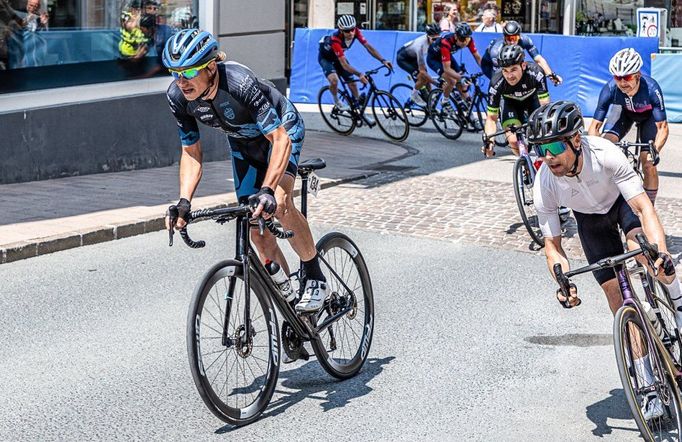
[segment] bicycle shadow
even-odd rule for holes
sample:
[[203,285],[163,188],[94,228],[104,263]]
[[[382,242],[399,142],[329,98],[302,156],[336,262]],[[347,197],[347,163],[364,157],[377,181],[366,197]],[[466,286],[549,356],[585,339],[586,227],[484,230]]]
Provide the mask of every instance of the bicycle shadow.
[[632,422],[632,413],[627,404],[623,389],[614,389],[609,392],[610,396],[586,407],[586,416],[596,425],[592,430],[592,434],[599,437],[603,437],[611,434],[613,430],[622,430],[635,432],[639,432],[636,426],[628,427],[608,425],[607,420],[610,419],[623,420]]
[[[395,355],[383,358],[368,358],[360,372],[353,378],[341,381],[331,377],[324,371],[317,361],[313,359],[301,366],[280,372],[279,379],[280,385],[288,389],[275,388],[275,396],[279,396],[269,404],[268,408],[259,419],[277,416],[296,404],[308,398],[320,401],[320,405],[325,412],[347,405],[351,400],[369,394],[373,389],[367,384],[383,371],[385,366],[394,361]],[[241,428],[228,424],[216,430],[214,434],[221,434],[228,433]]]

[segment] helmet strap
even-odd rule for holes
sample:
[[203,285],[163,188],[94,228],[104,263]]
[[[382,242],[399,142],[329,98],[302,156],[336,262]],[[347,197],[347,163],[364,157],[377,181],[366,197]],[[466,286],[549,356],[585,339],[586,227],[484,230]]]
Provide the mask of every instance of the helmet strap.
[[570,147],[573,152],[575,155],[575,159],[573,163],[573,165],[571,169],[567,174],[567,176],[575,177],[579,174],[578,169],[577,171],[579,164],[579,160],[582,153],[582,149],[579,150],[574,147],[572,142],[569,142]]

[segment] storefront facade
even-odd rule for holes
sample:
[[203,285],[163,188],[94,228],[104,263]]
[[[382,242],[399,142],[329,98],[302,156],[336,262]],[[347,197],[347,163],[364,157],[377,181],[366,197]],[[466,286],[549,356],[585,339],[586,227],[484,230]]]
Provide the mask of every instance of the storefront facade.
[[[168,166],[178,161],[180,151],[176,125],[164,94],[173,79],[160,64],[159,55],[165,39],[182,28],[199,27],[213,33],[230,59],[246,64],[260,77],[272,80],[282,91],[286,88],[285,65],[285,7],[284,2],[227,0],[0,0],[0,63],[0,127],[5,128],[1,143],[4,161],[0,164],[0,184],[131,169]],[[228,151],[224,136],[217,131],[202,130],[202,145],[205,160],[227,159]],[[122,28],[128,20],[136,24],[133,38],[140,31],[147,37],[144,42],[124,43]],[[148,34],[142,23],[152,24],[158,34]]]

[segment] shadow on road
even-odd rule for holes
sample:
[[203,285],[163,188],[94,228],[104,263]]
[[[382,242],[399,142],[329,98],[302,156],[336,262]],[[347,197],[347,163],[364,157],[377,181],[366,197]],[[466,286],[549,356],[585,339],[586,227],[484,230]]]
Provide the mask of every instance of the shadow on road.
[[[608,397],[586,407],[586,415],[596,426],[592,431],[593,435],[601,437],[611,434],[613,430],[621,430],[639,432],[632,418],[632,414],[628,406],[622,389],[612,389]],[[607,423],[607,419],[622,420],[628,420],[632,422],[632,427],[612,426]]]
[[[337,408],[345,406],[353,399],[366,395],[373,389],[367,384],[383,371],[384,367],[392,362],[396,358],[392,356],[382,358],[368,358],[362,370],[354,377],[343,382],[330,377],[315,360],[311,361],[302,366],[280,372],[279,381],[287,390],[276,389],[275,394],[280,396],[270,403],[266,412],[262,415],[261,419],[279,415],[292,406],[306,399],[311,399],[319,401],[321,406],[325,412]],[[216,434],[229,433],[240,428],[230,425],[226,425],[216,430]]]

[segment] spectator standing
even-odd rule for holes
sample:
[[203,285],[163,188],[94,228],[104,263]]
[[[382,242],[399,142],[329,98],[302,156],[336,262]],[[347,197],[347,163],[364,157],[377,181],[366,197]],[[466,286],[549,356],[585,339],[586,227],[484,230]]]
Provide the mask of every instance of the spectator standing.
[[475,30],[475,32],[488,32],[503,33],[503,26],[496,22],[497,14],[495,9],[492,8],[484,10],[482,17],[482,22]]
[[442,18],[439,24],[440,27],[443,32],[455,32],[455,28],[456,24],[460,21],[460,17],[458,7],[458,3],[456,2],[449,5],[446,10],[446,16]]

